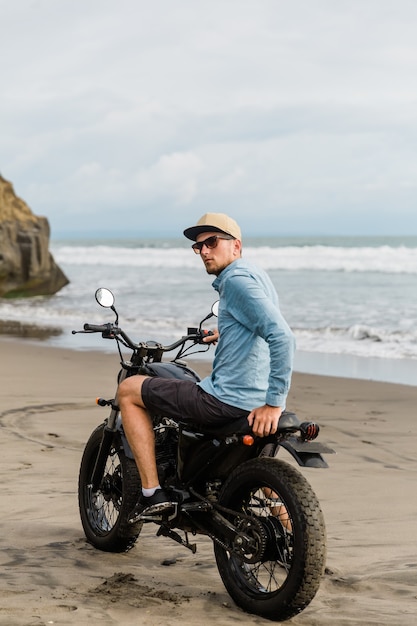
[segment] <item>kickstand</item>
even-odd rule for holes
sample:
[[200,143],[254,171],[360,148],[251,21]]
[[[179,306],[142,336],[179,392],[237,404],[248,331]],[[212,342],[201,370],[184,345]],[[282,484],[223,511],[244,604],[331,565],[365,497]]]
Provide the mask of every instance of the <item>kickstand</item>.
[[170,529],[163,525],[161,525],[157,532],[157,536],[163,536],[168,537],[187,548],[195,555],[197,548],[196,543],[190,544],[188,540],[188,535],[189,534],[185,533],[185,542],[179,534]]

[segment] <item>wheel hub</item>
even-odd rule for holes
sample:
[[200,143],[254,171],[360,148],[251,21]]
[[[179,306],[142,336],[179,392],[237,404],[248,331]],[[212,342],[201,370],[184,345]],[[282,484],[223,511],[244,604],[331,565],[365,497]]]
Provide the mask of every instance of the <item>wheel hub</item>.
[[106,502],[113,502],[114,506],[117,508],[121,498],[121,494],[122,484],[120,468],[116,468],[115,472],[112,474],[106,474],[103,478],[100,488],[103,497]]
[[267,545],[268,535],[262,524],[254,518],[240,520],[237,526],[238,532],[233,541],[233,553],[247,563],[255,563],[262,560]]

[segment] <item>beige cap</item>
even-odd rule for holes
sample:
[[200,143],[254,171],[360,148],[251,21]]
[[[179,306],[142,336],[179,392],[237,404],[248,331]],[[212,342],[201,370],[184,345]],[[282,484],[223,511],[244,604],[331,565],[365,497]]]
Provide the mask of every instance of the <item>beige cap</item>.
[[241,231],[236,221],[227,215],[222,213],[206,213],[198,220],[197,225],[184,230],[184,235],[189,239],[195,241],[198,235],[205,232],[221,232],[230,235],[236,239],[241,240]]

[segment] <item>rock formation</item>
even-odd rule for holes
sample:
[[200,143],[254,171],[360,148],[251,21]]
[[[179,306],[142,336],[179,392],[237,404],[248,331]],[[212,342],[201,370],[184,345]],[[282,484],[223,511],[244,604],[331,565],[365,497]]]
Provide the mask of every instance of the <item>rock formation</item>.
[[69,282],[65,275],[55,262],[49,250],[50,227],[47,218],[35,216],[25,202],[16,196],[11,183],[7,181],[0,174],[0,297],[12,298],[54,294]]

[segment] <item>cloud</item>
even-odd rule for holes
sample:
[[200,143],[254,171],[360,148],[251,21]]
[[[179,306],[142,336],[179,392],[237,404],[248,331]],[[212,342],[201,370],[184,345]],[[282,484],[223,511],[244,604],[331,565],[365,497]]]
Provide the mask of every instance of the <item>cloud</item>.
[[352,0],[285,3],[279,0],[190,1],[98,0],[20,0],[19,4],[0,0],[2,23],[2,76],[0,170],[37,214],[46,214],[58,230],[65,230],[82,217],[83,228],[94,230],[100,216],[110,229],[115,213],[134,228],[158,228],[152,220],[174,227],[173,206],[176,218],[193,219],[203,210],[234,211],[250,224],[256,214],[256,228],[269,232],[272,215],[276,215],[279,230],[311,232],[361,232],[379,229],[417,233],[415,136],[417,131],[417,44],[415,38],[417,5],[409,0]]
[[152,198],[170,196],[174,198],[174,203],[179,205],[190,204],[196,196],[198,191],[198,179],[203,167],[202,163],[198,156],[190,152],[182,153],[177,152],[172,154],[162,155],[155,164],[148,168],[140,170],[136,177],[138,191],[143,194]]

